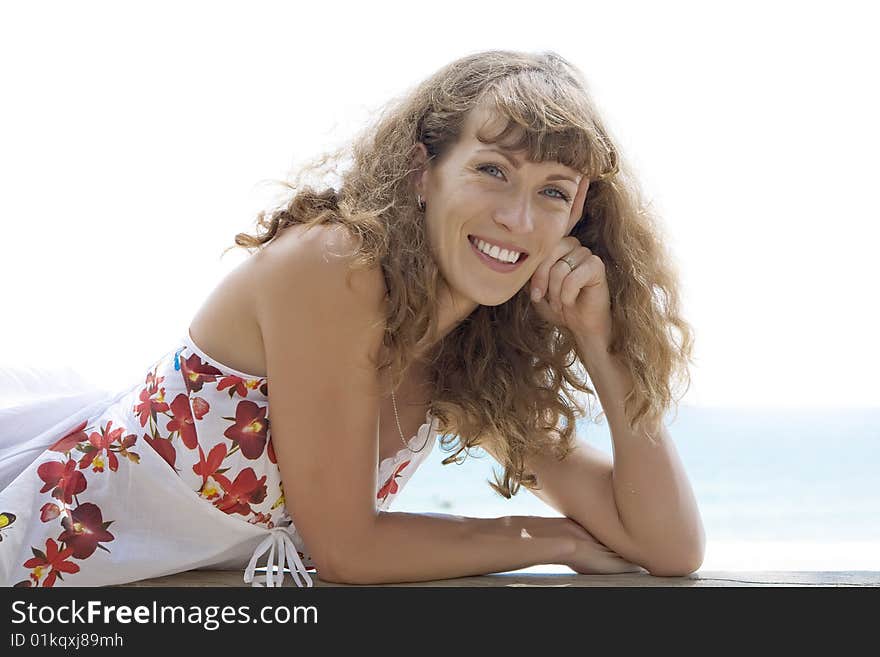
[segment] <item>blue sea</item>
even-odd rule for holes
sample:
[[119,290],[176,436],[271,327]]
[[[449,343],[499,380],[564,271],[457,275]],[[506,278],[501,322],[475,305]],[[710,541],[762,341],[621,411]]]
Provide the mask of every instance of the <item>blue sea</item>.
[[[676,416],[665,423],[685,466],[698,501],[707,536],[706,556],[701,570],[880,570],[880,409],[766,410],[697,407],[680,405]],[[438,441],[432,453],[392,506],[395,511],[444,513],[472,517],[492,517],[508,515],[561,515],[524,488],[510,501],[498,495],[486,483],[500,467],[487,453],[477,449],[462,465],[441,465],[446,455]],[[612,456],[611,439],[606,420],[598,424],[586,419],[577,422],[578,436]],[[565,573],[565,567],[547,565],[525,570]]]

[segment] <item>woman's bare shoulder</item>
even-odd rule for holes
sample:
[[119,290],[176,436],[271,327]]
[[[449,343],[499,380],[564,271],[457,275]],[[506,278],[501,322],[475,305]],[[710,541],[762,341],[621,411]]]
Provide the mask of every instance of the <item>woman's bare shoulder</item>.
[[380,304],[385,294],[384,279],[378,266],[351,272],[349,277],[349,268],[357,247],[357,239],[340,224],[325,224],[309,226],[297,225],[288,227],[269,244],[251,258],[250,266],[253,283],[257,289],[270,295],[269,301],[281,302],[287,299],[294,300],[298,290],[303,290],[308,286],[320,286],[339,275],[346,275],[353,290]]
[[[201,349],[219,362],[241,371],[263,376],[267,368],[259,305],[269,305],[274,311],[283,307],[308,310],[310,293],[340,274],[345,258],[329,257],[329,253],[349,253],[355,246],[355,241],[339,227],[323,224],[306,230],[300,224],[285,228],[274,240],[244,261],[222,280],[203,303],[190,322],[189,331],[192,338]],[[358,272],[352,279],[352,285],[364,299],[384,294],[384,283],[374,274]]]
[[253,286],[255,318],[264,344],[268,372],[284,370],[303,360],[318,360],[331,367],[338,362],[348,368],[364,366],[369,369],[382,348],[385,321],[384,280],[379,266],[355,269],[350,267],[356,254],[357,241],[341,226],[316,226],[299,233],[294,240],[283,235],[284,241],[273,242],[255,256]]

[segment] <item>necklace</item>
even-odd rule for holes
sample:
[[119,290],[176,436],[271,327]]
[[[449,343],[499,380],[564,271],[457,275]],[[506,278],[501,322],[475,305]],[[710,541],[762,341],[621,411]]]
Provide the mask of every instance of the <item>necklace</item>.
[[394,391],[392,389],[391,395],[395,417],[400,436],[403,443],[406,448],[410,450],[409,445],[405,438],[400,424]]

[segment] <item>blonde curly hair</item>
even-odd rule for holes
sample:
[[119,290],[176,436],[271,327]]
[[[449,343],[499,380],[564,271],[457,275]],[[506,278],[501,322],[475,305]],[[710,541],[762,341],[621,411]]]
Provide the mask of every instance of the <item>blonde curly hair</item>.
[[[408,364],[418,355],[417,344],[437,331],[439,270],[427,246],[424,216],[418,209],[411,175],[418,142],[425,144],[430,160],[441,156],[459,139],[467,112],[485,100],[507,121],[502,133],[477,137],[485,143],[502,143],[511,150],[526,150],[529,161],[555,161],[580,171],[591,180],[582,216],[570,233],[604,261],[610,293],[613,331],[609,353],[617,357],[632,375],[634,385],[624,400],[629,427],[651,439],[641,426],[661,421],[674,399],[673,384],[690,381],[688,370],[693,341],[692,329],[681,317],[678,279],[656,218],[643,201],[639,184],[609,136],[590,97],[583,74],[559,54],[491,50],[467,55],[441,68],[408,93],[385,104],[376,122],[357,134],[351,142],[304,165],[292,181],[278,181],[293,194],[280,207],[257,214],[257,236],[239,232],[232,248],[261,249],[290,224],[342,223],[359,242],[351,269],[381,266],[388,291],[384,344],[390,357],[376,367],[391,367],[392,384],[396,389]],[[507,499],[517,494],[520,486],[539,489],[536,475],[525,471],[524,458],[530,453],[551,452],[561,459],[573,448],[576,420],[587,415],[575,392],[585,393],[592,418],[594,390],[590,387],[571,332],[544,323],[532,307],[526,286],[500,306],[480,306],[439,341],[430,353],[430,413],[439,420],[442,448],[455,452],[442,463],[462,462],[473,446],[489,446],[505,472],[488,485]],[[342,179],[337,189],[325,182],[331,173]],[[302,182],[310,174],[318,176],[318,186]]]

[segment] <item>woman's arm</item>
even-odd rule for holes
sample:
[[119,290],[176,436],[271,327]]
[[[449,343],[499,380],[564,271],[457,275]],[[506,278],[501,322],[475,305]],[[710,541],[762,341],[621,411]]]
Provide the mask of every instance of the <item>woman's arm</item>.
[[495,518],[477,518],[431,513],[381,512],[376,519],[370,539],[343,551],[334,572],[318,571],[322,580],[341,583],[374,584],[435,580],[509,571],[542,564],[566,564],[574,549],[574,539],[570,537],[566,518],[527,516],[510,516]]
[[621,526],[641,556],[639,560],[652,574],[662,576],[682,576],[696,571],[703,562],[706,537],[696,498],[683,464],[670,435],[662,423],[652,428],[653,443],[630,430],[624,409],[624,399],[632,384],[631,375],[618,359],[608,353],[608,343],[602,340],[578,339],[578,350],[595,387],[610,428],[614,458],[611,484]]
[[272,244],[254,256],[257,269],[256,310],[266,353],[271,436],[284,488],[285,504],[323,580],[339,582],[368,583],[429,580],[489,573],[561,561],[573,546],[559,519],[519,517],[486,519],[379,512],[376,503],[379,448],[378,429],[381,386],[373,361],[382,345],[384,283],[379,269],[348,272],[348,257],[334,257],[332,253],[351,253],[353,246],[342,231],[319,228],[302,237]]

